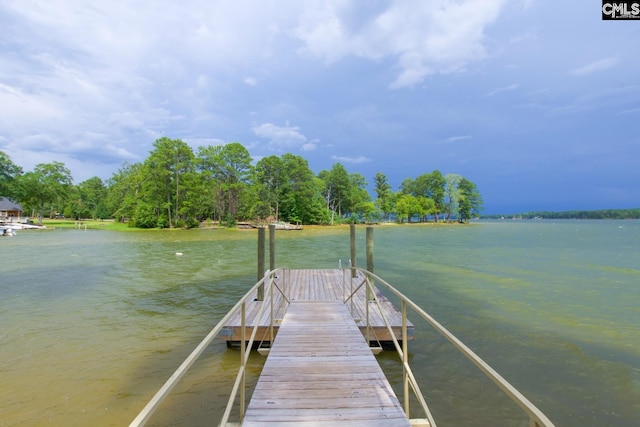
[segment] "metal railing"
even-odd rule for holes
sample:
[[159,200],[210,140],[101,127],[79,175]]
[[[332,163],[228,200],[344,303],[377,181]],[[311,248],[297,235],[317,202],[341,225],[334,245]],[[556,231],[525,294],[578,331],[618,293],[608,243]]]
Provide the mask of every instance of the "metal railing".
[[[347,295],[347,283],[349,287],[349,293],[344,299],[345,303],[351,301],[353,311],[353,300],[359,290],[365,285],[367,302],[371,302],[375,304],[365,303],[366,333],[366,340],[370,343],[369,330],[369,305],[376,306],[392,338],[394,345],[403,365],[403,375],[404,407],[405,413],[409,417],[409,403],[410,399],[409,386],[420,404],[429,422],[431,427],[436,427],[435,422],[409,365],[408,360],[407,306],[426,321],[484,373],[491,380],[514,402],[528,415],[530,427],[553,427],[554,425],[538,408],[476,354],[436,320],[403,294],[378,276],[364,269],[353,267],[343,269],[343,295]],[[400,299],[402,305],[401,310],[402,314],[401,345],[396,337],[389,322],[379,304],[375,295],[374,281],[377,286],[382,286]],[[360,275],[354,274],[354,272],[362,273]],[[345,279],[348,273],[349,280]],[[362,280],[358,285],[357,280]],[[354,289],[354,280],[356,284]]]
[[[240,393],[239,411],[241,421],[244,416],[246,400],[245,392],[246,388],[246,368],[250,353],[245,349],[252,348],[258,329],[258,323],[262,317],[267,304],[262,304],[257,315],[255,316],[253,325],[246,325],[246,302],[255,295],[259,287],[266,285],[265,291],[270,293],[270,324],[269,331],[271,344],[273,341],[274,333],[273,329],[274,315],[274,294],[276,290],[282,294],[282,304],[289,304],[289,298],[286,292],[286,280],[288,269],[279,268],[275,270],[266,272],[263,278],[254,285],[218,323],[200,343],[163,385],[131,423],[130,427],[144,426],[176,385],[217,336],[231,318],[240,310],[241,318],[240,367],[234,383],[230,397],[219,425],[224,427],[229,420],[236,399]],[[253,326],[251,335],[247,343],[246,332],[249,326]],[[282,273],[281,288],[276,282],[275,277]]]
[[[366,298],[364,320],[366,328],[365,336],[369,344],[372,331],[370,325],[370,305],[378,308],[380,314],[392,339],[403,366],[403,405],[406,415],[410,417],[410,389],[418,401],[429,422],[431,427],[437,427],[435,422],[409,364],[408,349],[409,336],[408,331],[407,308],[411,309],[426,321],[452,344],[490,379],[529,416],[530,427],[554,427],[553,423],[532,403],[477,355],[437,321],[404,295],[378,276],[364,269],[349,267],[343,269],[343,302],[351,304],[352,316],[354,312],[354,296]],[[273,271],[267,271],[262,279],[255,284],[215,326],[164,384],[131,423],[130,427],[144,426],[168,395],[190,368],[238,311],[241,313],[240,366],[219,426],[226,426],[239,394],[239,417],[241,422],[244,416],[246,400],[246,369],[250,353],[245,350],[253,347],[260,322],[268,305],[270,310],[269,317],[269,340],[273,345],[274,335],[274,292],[282,294],[281,305],[276,311],[283,312],[289,303],[291,287],[287,279],[290,269],[279,268]],[[384,312],[378,304],[374,282],[376,286],[382,286],[400,299],[402,319],[401,340],[400,344]],[[252,325],[246,325],[246,302],[257,294],[259,286],[265,286],[270,296],[270,303],[261,305]],[[251,335],[247,341],[247,327],[252,327]],[[281,274],[280,284],[275,279]],[[364,286],[366,292],[359,292]],[[353,272],[361,273],[354,276]]]

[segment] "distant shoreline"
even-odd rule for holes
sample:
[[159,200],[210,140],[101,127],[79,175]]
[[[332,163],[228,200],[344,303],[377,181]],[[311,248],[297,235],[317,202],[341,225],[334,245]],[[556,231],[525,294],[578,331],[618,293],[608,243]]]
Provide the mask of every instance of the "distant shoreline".
[[640,219],[640,208],[632,208],[628,209],[611,209],[589,210],[550,211],[534,211],[515,214],[504,214],[482,215],[480,219],[614,219],[618,220],[631,219]]

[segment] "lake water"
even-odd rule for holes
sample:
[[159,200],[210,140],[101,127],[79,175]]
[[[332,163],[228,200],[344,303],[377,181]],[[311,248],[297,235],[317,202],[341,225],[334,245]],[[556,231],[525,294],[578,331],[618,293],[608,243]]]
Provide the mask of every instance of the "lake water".
[[[195,346],[256,280],[256,230],[203,230],[130,232],[53,230],[25,231],[12,238],[0,238],[0,425],[95,426],[126,426]],[[514,221],[508,220],[461,226],[388,226],[375,228],[375,272],[426,309],[545,412],[559,426],[640,426],[640,221]],[[411,362],[439,426],[527,426],[526,418],[475,368],[426,326],[412,318],[416,326],[416,340],[411,343]],[[216,340],[151,421],[150,425],[217,425],[236,372],[239,353]],[[277,233],[277,266],[297,268],[335,268],[349,257],[349,232],[346,226]],[[378,358],[393,384],[399,385],[400,369],[393,352],[383,352]],[[250,365],[251,381],[255,381],[264,359],[254,354]],[[364,266],[364,228],[358,228],[358,264]]]

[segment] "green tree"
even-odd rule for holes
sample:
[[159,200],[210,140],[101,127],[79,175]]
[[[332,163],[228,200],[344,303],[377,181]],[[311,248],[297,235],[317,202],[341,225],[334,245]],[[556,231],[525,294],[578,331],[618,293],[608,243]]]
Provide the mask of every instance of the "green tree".
[[203,189],[202,176],[193,169],[183,175],[181,182],[185,189],[185,197],[183,197],[178,213],[179,217],[178,226],[182,226],[188,228],[196,227],[200,225],[201,220],[205,218],[204,209],[206,205],[205,195]]
[[329,171],[323,170],[317,175],[324,183],[323,196],[326,202],[326,207],[327,211],[331,212],[331,217],[330,224],[333,225],[336,213],[338,218],[342,218],[344,212],[348,212],[349,199],[351,183],[349,174],[342,164],[336,162]]
[[273,215],[276,221],[279,221],[280,211],[280,205],[288,178],[288,174],[283,161],[279,156],[269,156],[259,160],[255,167],[256,173],[255,177],[258,188],[258,197],[263,205],[263,216],[268,216]]
[[[357,173],[350,174],[340,162],[315,176],[304,158],[290,154],[265,157],[252,167],[249,152],[239,143],[217,146],[199,147],[196,159],[188,146],[181,141],[162,138],[154,143],[154,149],[142,164],[126,165],[108,181],[107,210],[120,220],[127,219],[139,227],[173,226],[184,221],[191,225],[204,218],[211,218],[232,225],[239,219],[265,218],[270,216],[290,222],[310,224],[334,223],[336,214],[340,219],[371,221],[396,212],[400,219],[418,217],[424,222],[433,213],[437,222],[440,212],[446,212],[448,219],[457,214],[462,217],[481,208],[482,200],[474,185],[470,185],[458,175],[451,174],[445,177],[437,170],[414,179],[406,178],[397,193],[393,193],[384,173],[377,173],[374,180],[377,199],[375,205],[371,202],[365,178]],[[81,193],[73,195],[79,202],[77,210],[91,207],[92,196]]]
[[395,206],[396,214],[398,222],[402,223],[406,219],[410,224],[412,216],[417,215],[421,216],[423,208],[420,203],[420,200],[416,197],[410,194],[406,194],[402,192],[400,192],[397,197]]
[[433,200],[434,204],[434,208],[429,212],[435,215],[433,216],[437,223],[439,214],[442,210],[444,204],[445,190],[445,180],[442,175],[437,169],[432,172],[427,174],[423,174],[417,177],[416,180],[411,182],[409,186],[410,194],[419,197],[421,196]]
[[[181,204],[187,197],[187,189],[182,180],[183,176],[191,172],[194,167],[194,155],[192,149],[180,139],[171,139],[164,137],[155,141],[154,148],[145,162],[146,169],[153,179],[147,180],[148,190],[145,199],[160,212],[166,212],[167,225],[172,228],[180,217]],[[159,225],[163,227],[164,223],[159,217]]]
[[404,194],[408,194],[412,195],[416,192],[415,189],[415,182],[416,181],[411,178],[407,178],[402,181],[402,182],[400,186],[400,192]]
[[475,184],[466,178],[461,178],[458,185],[460,197],[458,210],[459,222],[467,222],[471,217],[471,213],[479,214],[483,206],[483,200]]
[[124,163],[122,167],[107,180],[107,187],[106,208],[112,217],[116,219],[120,222],[125,222],[129,221],[130,225],[135,225],[135,214],[137,210],[137,206],[142,197],[143,185],[145,176],[143,172],[144,167],[142,163],[134,163],[132,164]]
[[38,223],[41,225],[46,208],[51,216],[63,211],[63,204],[72,186],[72,179],[70,171],[60,162],[53,162],[54,163],[38,164],[35,166],[33,171],[26,173],[19,178],[19,185],[21,194],[20,199],[26,202],[30,207],[38,212]]
[[462,177],[457,174],[448,174],[444,176],[445,182],[445,196],[446,214],[447,212],[446,220],[451,221],[452,212],[453,213],[457,212],[459,200],[460,200],[460,194],[458,186]]
[[385,174],[378,172],[374,178],[374,189],[377,198],[375,203],[377,207],[389,221],[391,213],[393,210],[393,193],[391,187]]
[[67,218],[74,218],[76,219],[89,217],[89,212],[85,205],[82,202],[82,200],[78,186],[71,186],[67,196],[67,200],[63,211],[63,215]]
[[356,205],[355,210],[361,217],[364,222],[369,223],[373,222],[376,218],[376,207],[374,202],[370,201],[364,201]]
[[345,206],[345,210],[347,213],[351,213],[351,216],[357,218],[361,217],[364,219],[366,217],[370,218],[376,208],[371,201],[371,197],[366,189],[367,185],[366,179],[361,174],[355,173],[349,174],[349,186]]
[[418,196],[417,198],[420,209],[419,215],[421,216],[421,220],[425,222],[427,221],[427,216],[435,213],[435,203],[433,199],[426,197],[422,196]]
[[299,156],[288,153],[281,156],[285,167],[288,172],[288,179],[283,194],[281,214],[284,220],[289,222],[296,223],[312,224],[327,223],[330,219],[325,209],[322,195],[322,191],[324,187],[324,182],[316,177],[309,167],[307,160]]
[[0,197],[6,197],[13,198],[17,196],[19,192],[19,189],[16,180],[22,173],[22,168],[13,163],[8,155],[2,151],[0,151]]
[[251,165],[251,156],[244,146],[237,142],[224,145],[220,152],[221,166],[221,177],[222,191],[226,193],[227,199],[227,222],[229,226],[235,224],[238,211],[240,206],[239,204],[242,191],[247,189],[248,184],[252,178],[253,168]]
[[430,198],[434,201],[434,208],[433,215],[434,213],[435,222],[438,222],[439,214],[443,211],[444,207],[445,191],[445,184],[446,182],[442,174],[439,170],[434,170],[429,174],[428,181],[427,193],[424,195]]
[[222,184],[223,176],[223,161],[221,154],[223,146],[215,146],[199,147],[197,157],[197,170],[199,171],[201,190],[199,193],[203,203],[201,207],[202,214],[209,218],[216,219],[221,223],[223,215],[226,210]]
[[103,181],[98,177],[92,177],[82,182],[76,186],[79,198],[78,200],[83,209],[81,216],[85,218],[89,217],[94,219],[99,218],[108,218],[110,215],[106,208],[107,189]]

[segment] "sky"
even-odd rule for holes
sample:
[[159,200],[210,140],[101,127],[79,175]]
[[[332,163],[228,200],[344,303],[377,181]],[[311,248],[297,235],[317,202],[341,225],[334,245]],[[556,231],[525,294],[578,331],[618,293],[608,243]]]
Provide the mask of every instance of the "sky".
[[290,153],[304,157],[315,174],[340,162],[349,172],[364,175],[372,191],[374,174],[384,172],[395,191],[403,180],[436,170],[462,175],[476,184],[484,199],[484,213],[640,207],[640,56],[637,52],[640,21],[602,21],[601,2],[580,0],[290,0],[170,1],[0,0],[0,149],[27,172],[40,163],[63,162],[77,183],[94,176],[107,180],[125,163],[144,161],[158,137],[180,138],[192,147],[241,142],[256,161],[266,156]]

